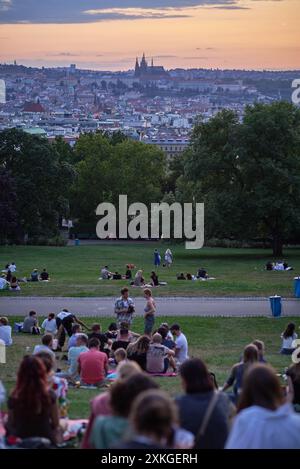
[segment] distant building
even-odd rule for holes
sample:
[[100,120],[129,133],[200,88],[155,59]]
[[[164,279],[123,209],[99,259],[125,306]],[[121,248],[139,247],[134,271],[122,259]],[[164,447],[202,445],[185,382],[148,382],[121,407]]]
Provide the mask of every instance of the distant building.
[[45,111],[44,107],[38,102],[27,102],[23,107],[23,112],[28,113],[44,113]]
[[145,57],[145,53],[143,53],[143,56],[140,64],[138,58],[136,58],[135,69],[134,77],[143,80],[147,80],[152,81],[165,79],[170,77],[168,73],[164,68],[163,66],[154,66],[153,59],[152,59],[150,67],[148,64]]
[[184,152],[188,147],[190,142],[189,138],[183,137],[179,138],[160,138],[158,139],[154,138],[144,142],[154,145],[158,146],[166,155],[169,158],[175,157],[180,154]]

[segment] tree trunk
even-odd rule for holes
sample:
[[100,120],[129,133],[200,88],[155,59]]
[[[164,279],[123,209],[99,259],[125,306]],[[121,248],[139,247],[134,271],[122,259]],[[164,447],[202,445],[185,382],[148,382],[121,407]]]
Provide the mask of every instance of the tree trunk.
[[273,251],[273,256],[276,257],[282,257],[283,253],[283,243],[282,239],[280,235],[275,234],[273,237],[272,245]]

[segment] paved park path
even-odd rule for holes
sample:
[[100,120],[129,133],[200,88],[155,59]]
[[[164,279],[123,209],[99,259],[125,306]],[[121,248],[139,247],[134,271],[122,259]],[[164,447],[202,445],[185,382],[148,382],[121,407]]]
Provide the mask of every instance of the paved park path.
[[[237,317],[271,316],[271,312],[268,298],[255,297],[249,298],[232,298],[224,297],[220,298],[210,297],[200,297],[196,298],[192,297],[161,297],[156,299],[157,309],[157,316],[214,316]],[[108,316],[113,317],[113,312],[114,298],[109,297],[93,298],[49,297],[2,297],[0,300],[0,315],[23,315],[32,309],[44,315],[50,312],[58,313],[61,309],[66,308],[82,317],[87,316]],[[282,298],[282,316],[300,316],[300,299]],[[142,315],[145,302],[143,298],[135,298],[136,310],[138,316]]]

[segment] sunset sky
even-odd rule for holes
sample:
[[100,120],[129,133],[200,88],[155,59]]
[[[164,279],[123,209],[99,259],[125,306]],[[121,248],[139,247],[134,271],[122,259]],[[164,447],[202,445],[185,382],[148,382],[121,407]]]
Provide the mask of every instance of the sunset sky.
[[144,50],[148,58],[153,57],[155,64],[171,68],[179,67],[186,68],[196,67],[215,68],[265,69],[300,69],[300,0],[47,0],[0,0],[0,62],[10,63],[14,60],[25,65],[40,66],[64,66],[75,62],[78,67],[105,70],[126,70],[133,67],[136,55],[141,56]]

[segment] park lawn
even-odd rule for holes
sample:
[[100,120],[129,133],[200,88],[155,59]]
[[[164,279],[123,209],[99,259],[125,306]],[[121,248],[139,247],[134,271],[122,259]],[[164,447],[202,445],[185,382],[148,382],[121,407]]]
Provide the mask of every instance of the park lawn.
[[[0,292],[1,295],[94,297],[109,296],[117,296],[121,287],[129,285],[129,281],[103,281],[99,280],[101,266],[108,265],[110,270],[125,274],[126,263],[133,263],[137,269],[143,269],[145,279],[149,280],[153,265],[153,248],[158,248],[162,256],[168,244],[149,242],[123,243],[109,242],[95,245],[88,245],[61,247],[0,246],[0,268],[10,262],[15,261],[18,269],[17,274],[19,278],[28,277],[34,268],[41,270],[46,267],[51,277],[50,283],[21,283],[21,293]],[[276,294],[286,297],[293,297],[293,278],[300,273],[300,249],[286,249],[284,259],[294,267],[294,271],[284,272],[265,271],[264,266],[268,260],[272,260],[271,250],[219,248],[205,248],[198,250],[186,250],[183,245],[171,245],[174,256],[174,263],[170,269],[160,267],[156,270],[161,281],[166,281],[168,285],[156,289],[155,296],[267,296]],[[207,281],[177,281],[176,274],[182,272],[196,274],[199,267],[204,267],[215,280]],[[142,295],[142,289],[135,289],[135,296]]]
[[[240,359],[243,347],[256,338],[265,341],[267,361],[272,364],[278,373],[282,373],[291,363],[291,357],[280,355],[279,351],[281,343],[280,334],[290,320],[296,321],[297,329],[300,324],[299,318],[224,318],[170,317],[166,318],[160,317],[157,325],[167,319],[168,323],[178,322],[181,326],[188,339],[190,357],[200,357],[204,359],[210,370],[216,373],[218,384],[222,385],[229,373],[232,365]],[[17,368],[23,355],[27,353],[26,348],[30,347],[31,353],[34,345],[40,342],[40,337],[21,334],[13,334],[14,345],[7,348],[7,361],[6,365],[0,364],[0,377],[9,393],[15,384]],[[70,389],[68,396],[70,400],[69,417],[74,418],[87,418],[89,413],[89,402],[92,397],[98,394],[98,391],[82,389]],[[160,386],[174,396],[181,392],[180,377],[170,378],[154,378],[159,382]],[[143,318],[136,318],[134,322],[134,330],[142,332]],[[101,323],[104,331],[111,320],[107,318],[101,318]],[[83,318],[89,326],[94,322],[96,318]],[[10,317],[10,323],[21,321],[22,317]],[[58,362],[58,367],[63,369],[67,367],[66,362]]]

